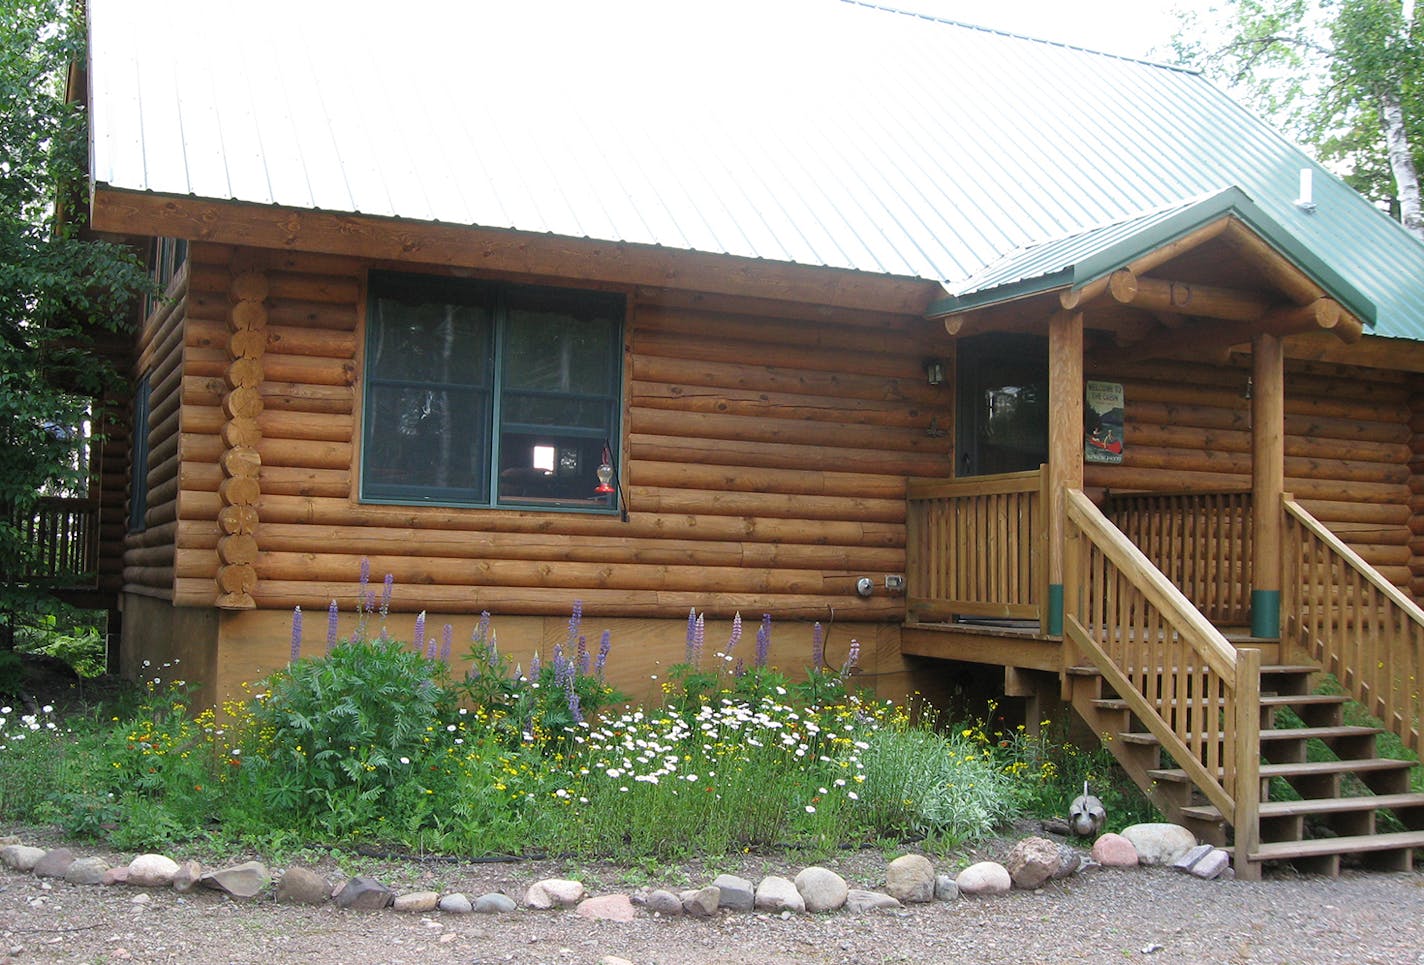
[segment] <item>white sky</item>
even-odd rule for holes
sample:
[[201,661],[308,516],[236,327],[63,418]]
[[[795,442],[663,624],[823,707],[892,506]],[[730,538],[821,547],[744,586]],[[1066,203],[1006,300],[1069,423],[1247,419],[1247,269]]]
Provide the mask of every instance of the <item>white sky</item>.
[[1128,56],[1165,60],[1178,19],[1177,8],[1204,8],[1208,0],[898,0],[883,0],[887,6],[918,10],[949,19]]

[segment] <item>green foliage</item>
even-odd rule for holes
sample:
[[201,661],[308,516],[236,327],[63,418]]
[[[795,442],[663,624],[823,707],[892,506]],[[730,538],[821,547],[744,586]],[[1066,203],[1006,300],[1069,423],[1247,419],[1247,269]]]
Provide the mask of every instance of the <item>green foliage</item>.
[[[90,468],[83,452],[92,441],[92,427],[104,423],[94,400],[122,396],[115,367],[95,347],[96,336],[126,329],[136,294],[149,290],[149,279],[129,248],[81,238],[85,176],[85,118],[79,105],[66,102],[64,86],[69,64],[81,56],[84,33],[80,5],[57,0],[0,0],[0,135],[0,298],[0,571],[23,574],[34,561],[37,550],[12,521],[29,513],[40,493],[84,492]],[[7,580],[0,588],[0,631],[8,631],[46,611],[45,594],[33,587]],[[9,633],[0,633],[0,646],[8,645]]]
[[1398,198],[1402,190],[1388,161],[1380,98],[1395,98],[1401,105],[1416,170],[1424,159],[1424,46],[1417,23],[1404,24],[1402,4],[1396,0],[1228,0],[1203,15],[1188,15],[1174,42],[1178,58],[1242,93],[1259,112],[1306,146],[1369,199],[1380,200]]
[[[67,743],[66,736],[53,718],[50,708],[45,707],[37,714],[17,713],[14,707],[4,704],[0,709],[0,813],[12,819],[24,820],[38,817],[49,799],[60,786],[61,768],[66,755]],[[0,651],[0,659],[9,655]]]
[[[72,668],[81,678],[97,678],[107,671],[107,650],[104,636],[98,627],[60,619],[56,612],[39,614],[33,625],[18,630],[14,647],[19,652],[41,654],[61,660]],[[66,607],[57,607],[56,611],[67,611]]]

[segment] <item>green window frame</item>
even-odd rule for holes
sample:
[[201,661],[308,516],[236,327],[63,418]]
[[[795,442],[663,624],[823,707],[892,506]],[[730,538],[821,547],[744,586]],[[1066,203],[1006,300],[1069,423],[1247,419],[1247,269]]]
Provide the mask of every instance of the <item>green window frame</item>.
[[620,434],[624,296],[609,293],[388,272],[371,272],[368,287],[360,490],[362,502],[505,508],[616,512],[614,494],[598,492],[598,468]]

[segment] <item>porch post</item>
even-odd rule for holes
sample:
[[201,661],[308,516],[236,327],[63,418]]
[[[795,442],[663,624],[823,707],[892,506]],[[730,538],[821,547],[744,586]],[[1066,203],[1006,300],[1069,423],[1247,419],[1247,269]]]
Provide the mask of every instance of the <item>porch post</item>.
[[1253,637],[1278,638],[1280,634],[1281,560],[1281,508],[1284,483],[1284,369],[1281,337],[1259,333],[1253,339],[1252,433],[1253,449],[1252,474],[1253,485],[1252,532],[1254,551],[1251,603],[1251,632]]
[[1081,312],[1058,312],[1051,319],[1049,325],[1049,377],[1048,466],[1050,503],[1048,517],[1048,591],[1046,629],[1049,634],[1059,635],[1063,630],[1065,492],[1069,489],[1081,489],[1083,485],[1084,408],[1083,317]]

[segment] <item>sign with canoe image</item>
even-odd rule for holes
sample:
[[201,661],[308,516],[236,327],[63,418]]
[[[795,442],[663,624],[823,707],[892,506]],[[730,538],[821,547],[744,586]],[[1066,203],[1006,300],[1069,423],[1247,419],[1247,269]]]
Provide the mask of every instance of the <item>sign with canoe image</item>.
[[1124,439],[1124,397],[1122,384],[1099,381],[1086,381],[1086,404],[1084,409],[1085,427],[1084,460],[1089,463],[1119,464],[1123,462]]

